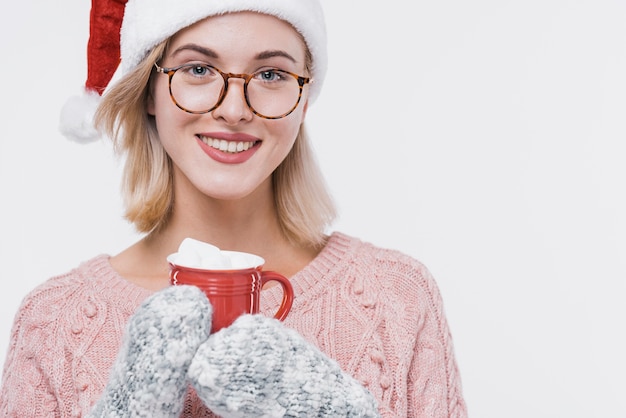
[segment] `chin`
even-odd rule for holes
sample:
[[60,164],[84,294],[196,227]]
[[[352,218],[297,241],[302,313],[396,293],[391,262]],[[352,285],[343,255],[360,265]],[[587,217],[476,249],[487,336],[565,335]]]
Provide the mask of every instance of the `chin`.
[[218,191],[216,188],[209,190],[205,190],[201,192],[210,199],[226,201],[238,201],[259,196],[258,192],[260,191],[258,187],[256,188],[227,187],[226,187],[220,187]]

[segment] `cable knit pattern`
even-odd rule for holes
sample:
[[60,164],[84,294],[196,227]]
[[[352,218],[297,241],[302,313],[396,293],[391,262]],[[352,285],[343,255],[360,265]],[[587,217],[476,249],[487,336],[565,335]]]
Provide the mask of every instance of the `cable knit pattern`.
[[[342,370],[365,385],[378,401],[380,414],[384,417],[443,417],[463,418],[467,416],[451,338],[439,291],[428,270],[416,260],[396,251],[383,249],[339,233],[334,233],[321,253],[304,269],[291,278],[295,294],[294,305],[285,323],[339,364]],[[81,417],[87,414],[102,394],[123,339],[126,324],[133,313],[151,293],[124,280],[111,268],[108,255],[101,255],[86,262],[71,272],[48,280],[28,294],[16,315],[4,368],[0,401],[0,416],[14,418]],[[186,397],[181,417],[215,417],[191,389]],[[262,311],[269,316],[276,310],[282,298],[280,285],[263,291]]]

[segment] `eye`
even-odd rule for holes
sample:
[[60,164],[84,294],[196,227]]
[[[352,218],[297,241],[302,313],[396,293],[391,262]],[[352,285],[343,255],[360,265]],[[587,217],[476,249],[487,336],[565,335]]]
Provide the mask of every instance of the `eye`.
[[207,73],[209,69],[207,67],[203,66],[194,66],[190,68],[190,70],[194,75],[201,76],[205,75]]
[[207,65],[201,64],[187,64],[180,69],[190,75],[199,77],[203,77],[210,74],[214,73],[213,69]]
[[217,76],[217,71],[210,66],[203,64],[198,64],[190,63],[179,68],[178,72],[186,78],[192,78],[208,80]]
[[255,78],[261,81],[269,83],[278,82],[285,80],[285,74],[283,71],[276,69],[267,69],[269,70],[264,70],[257,73],[256,74]]

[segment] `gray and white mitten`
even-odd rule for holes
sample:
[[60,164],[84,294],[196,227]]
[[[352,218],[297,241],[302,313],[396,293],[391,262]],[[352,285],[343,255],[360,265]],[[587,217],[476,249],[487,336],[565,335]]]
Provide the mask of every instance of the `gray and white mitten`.
[[188,387],[187,375],[188,367],[200,344],[207,340],[211,329],[212,308],[207,298],[198,288],[191,286],[172,286],[158,292],[146,299],[133,315],[129,321],[123,343],[102,396],[86,418],[110,418],[133,417],[158,418],[178,418],[182,410],[186,391]]
[[284,326],[280,321],[260,315],[243,315],[230,326],[217,332],[201,345],[189,368],[190,380],[200,398],[213,412],[226,418],[261,417],[379,417],[375,398],[356,380],[342,371],[337,362],[331,359],[293,330]]

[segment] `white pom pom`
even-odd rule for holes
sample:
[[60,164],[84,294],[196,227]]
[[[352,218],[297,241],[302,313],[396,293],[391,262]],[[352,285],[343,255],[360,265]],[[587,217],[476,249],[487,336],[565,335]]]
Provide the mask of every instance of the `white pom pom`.
[[61,110],[60,125],[59,129],[64,136],[73,141],[80,143],[88,143],[100,139],[100,134],[96,129],[93,122],[95,112],[100,102],[101,98],[97,92],[89,90],[85,90],[82,95],[70,97]]

